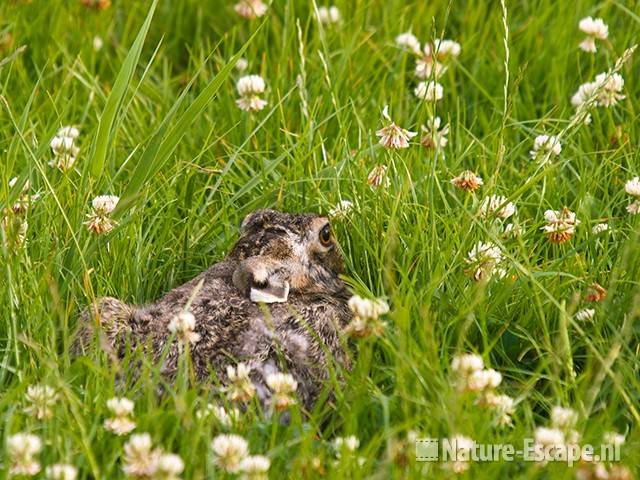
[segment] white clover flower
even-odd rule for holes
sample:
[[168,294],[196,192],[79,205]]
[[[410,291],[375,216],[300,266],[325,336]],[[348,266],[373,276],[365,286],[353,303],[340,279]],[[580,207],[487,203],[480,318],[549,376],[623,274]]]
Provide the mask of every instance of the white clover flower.
[[396,44],[401,47],[406,48],[416,54],[420,54],[421,50],[421,46],[419,41],[415,35],[410,32],[406,32],[396,36],[395,41]]
[[485,370],[476,370],[469,375],[466,380],[466,389],[470,391],[477,392],[484,391],[482,390],[495,388],[502,382],[502,375],[494,369],[487,369]]
[[536,446],[547,447],[557,447],[562,448],[565,444],[565,434],[562,430],[555,428],[551,428],[539,427],[535,429],[534,437]]
[[345,454],[352,454],[356,452],[360,445],[360,441],[355,435],[351,435],[346,437],[335,437],[333,441],[333,446],[337,457],[340,458]]
[[598,223],[592,227],[592,234],[594,235],[598,235],[609,230],[609,225],[606,223]]
[[482,357],[476,354],[463,354],[454,356],[451,363],[451,370],[457,375],[466,377],[473,372],[484,369],[484,363]]
[[222,426],[227,428],[229,427],[240,418],[240,412],[237,408],[233,408],[227,411],[223,406],[215,405],[209,402],[204,408],[197,411],[196,416],[199,420],[212,415]]
[[99,51],[103,48],[104,44],[104,43],[103,39],[99,36],[94,36],[92,43],[92,44],[94,51],[98,52]]
[[247,59],[242,57],[237,60],[235,67],[237,71],[242,72],[246,71],[249,65],[249,63]]
[[447,146],[448,142],[447,136],[449,133],[449,125],[444,125],[441,130],[441,118],[436,116],[429,119],[426,126],[421,126],[422,130],[425,134],[421,139],[421,143],[425,148],[432,149],[442,149]]
[[640,198],[640,177],[637,177],[637,176],[629,180],[625,183],[625,192],[630,195],[637,198]]
[[626,207],[627,212],[630,214],[635,215],[640,213],[640,200],[636,200]]
[[576,92],[571,99],[571,103],[574,108],[578,108],[589,100],[593,95],[597,87],[596,82],[588,82],[579,86],[578,90]]
[[506,219],[513,215],[516,211],[516,207],[512,202],[508,202],[506,196],[492,195],[484,198],[480,205],[479,212],[483,218],[488,218],[494,215],[500,218]]
[[580,20],[579,25],[580,30],[588,36],[579,45],[582,50],[586,52],[595,53],[597,50],[595,42],[596,39],[603,40],[608,39],[608,27],[601,18],[594,19],[589,16]]
[[276,411],[281,411],[285,410],[296,403],[294,395],[297,388],[298,384],[292,375],[279,372],[267,375],[266,379],[266,383],[273,393],[271,400],[272,405]]
[[76,127],[70,126],[65,126],[58,130],[57,135],[50,141],[50,146],[54,154],[54,159],[48,164],[51,166],[59,169],[63,171],[69,171],[73,166],[80,149],[74,144],[79,135],[79,131]]
[[392,121],[388,112],[388,105],[385,105],[382,115],[390,124],[377,131],[376,136],[380,137],[379,144],[387,148],[394,149],[403,149],[409,147],[409,140],[417,135],[417,132],[412,132],[398,126]]
[[52,387],[45,385],[30,385],[27,389],[25,398],[29,404],[24,410],[25,412],[34,416],[37,420],[49,419],[53,416],[53,412],[52,408],[56,403],[58,396],[57,392]]
[[451,183],[456,187],[462,190],[469,191],[473,192],[483,185],[483,179],[475,174],[473,171],[466,170],[462,172],[458,176],[451,179]]
[[253,398],[256,392],[256,390],[249,376],[251,370],[245,363],[239,362],[236,367],[228,365],[226,369],[228,378],[230,383],[226,388],[227,396],[231,401],[242,402],[246,402]]
[[32,434],[18,433],[7,437],[6,457],[9,462],[9,474],[19,476],[19,475],[32,476],[36,475],[41,469],[40,463],[34,457],[42,450],[42,443],[39,437]]
[[241,0],[233,7],[237,14],[244,18],[249,19],[254,19],[262,16],[268,11],[268,6],[260,0]]
[[541,228],[545,234],[552,243],[563,243],[569,240],[575,233],[575,227],[581,223],[576,217],[576,214],[565,207],[564,209],[560,211],[546,210],[544,215],[547,224]]
[[551,155],[556,156],[560,154],[562,149],[560,141],[555,136],[551,136],[544,134],[546,135],[540,135],[535,138],[533,148],[529,153],[532,158],[536,158],[540,152]]
[[583,321],[588,320],[593,318],[595,314],[595,310],[593,309],[583,309],[575,313],[575,319],[579,321]]
[[172,453],[163,453],[158,457],[156,469],[154,476],[154,480],[180,480],[180,475],[184,470],[184,463],[180,456]]
[[322,6],[318,8],[318,19],[322,24],[327,25],[339,23],[341,19],[340,10],[335,6],[326,7]]
[[554,428],[560,429],[564,431],[568,431],[572,429],[575,425],[578,419],[578,414],[573,409],[560,406],[553,406],[550,416],[551,423]]
[[181,311],[172,318],[168,325],[168,330],[172,333],[177,335],[181,342],[194,344],[198,342],[201,338],[199,334],[195,332],[196,322],[194,315],[188,311]]
[[347,216],[353,209],[354,207],[352,202],[348,200],[340,200],[334,207],[330,209],[328,213],[330,217],[334,217],[334,218]]
[[415,74],[417,78],[422,79],[427,79],[433,76],[438,77],[446,71],[446,66],[430,57],[421,57],[416,60]]
[[484,279],[488,280],[498,271],[497,267],[502,261],[503,256],[498,246],[490,242],[484,243],[479,241],[467,255],[465,262],[471,266],[465,271],[472,275],[474,279],[478,281]]
[[483,401],[484,405],[495,410],[497,414],[497,421],[498,425],[509,425],[513,422],[511,416],[514,411],[514,405],[515,403],[513,398],[507,395],[498,395],[490,391],[485,394]]
[[125,435],[131,432],[135,428],[136,424],[132,419],[134,407],[134,402],[127,398],[121,397],[114,397],[107,401],[106,406],[113,416],[104,422],[105,429],[117,435]]
[[373,188],[388,188],[390,185],[390,180],[387,174],[387,165],[376,165],[371,171],[368,175],[367,179],[367,183]]
[[443,89],[442,85],[434,81],[424,81],[419,83],[416,87],[414,91],[415,96],[422,100],[430,102],[435,102],[441,100],[443,97]]
[[139,478],[147,478],[151,477],[156,473],[159,459],[161,455],[160,450],[154,450],[151,438],[148,433],[133,434],[127,443],[124,444],[124,452],[122,470],[128,476]]
[[377,318],[389,312],[389,306],[384,300],[380,299],[372,300],[363,298],[357,295],[353,295],[348,302],[348,305],[351,310],[356,316],[366,318]]
[[47,480],[75,480],[77,477],[77,469],[73,465],[67,464],[63,464],[59,463],[46,467],[45,472],[45,476]]
[[431,44],[425,44],[425,53],[428,55],[434,55],[441,61],[445,61],[459,56],[461,52],[461,46],[459,43],[449,39],[435,39],[432,46]]
[[87,229],[98,235],[110,232],[114,227],[118,225],[118,222],[110,218],[110,214],[114,211],[120,199],[116,196],[112,195],[102,195],[92,199],[92,210],[87,216],[88,220],[82,223],[87,227]]
[[233,434],[223,434],[215,437],[212,442],[212,449],[215,456],[215,462],[217,466],[230,473],[235,473],[240,471],[242,462],[248,455],[248,443],[243,437]]
[[625,98],[621,93],[624,87],[624,80],[620,74],[616,73],[611,74],[605,73],[601,73],[596,76],[595,81],[595,88],[597,92],[598,105],[604,107],[609,107],[614,106],[621,100]]
[[92,207],[97,214],[103,215],[107,215],[112,213],[115,209],[120,199],[118,196],[110,195],[100,195],[102,196],[95,197],[92,201]]
[[263,109],[267,105],[267,101],[259,97],[260,94],[264,93],[266,86],[264,79],[258,75],[248,75],[240,78],[237,83],[236,87],[240,98],[235,101],[238,107],[245,111],[258,111]]
[[505,225],[504,229],[503,234],[506,237],[510,237],[514,238],[520,236],[522,233],[522,227],[513,223],[508,223],[510,224]]
[[270,466],[270,460],[266,456],[260,455],[251,455],[253,456],[248,456],[243,459],[240,464],[240,469],[243,473],[241,480],[268,480],[268,473]]

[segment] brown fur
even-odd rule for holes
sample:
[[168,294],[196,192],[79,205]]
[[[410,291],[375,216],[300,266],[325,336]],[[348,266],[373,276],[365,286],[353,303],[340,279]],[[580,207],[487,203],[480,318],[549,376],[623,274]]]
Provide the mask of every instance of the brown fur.
[[[121,357],[127,341],[132,346],[151,345],[153,358],[159,359],[163,350],[168,349],[168,355],[162,366],[163,373],[170,378],[175,375],[179,350],[177,339],[167,346],[170,335],[167,327],[172,318],[183,309],[199,283],[204,282],[189,308],[196,319],[196,331],[201,339],[190,347],[191,358],[198,380],[206,381],[214,371],[222,381],[226,380],[225,367],[244,360],[252,369],[252,379],[262,400],[268,400],[269,394],[264,382],[264,376],[274,370],[288,371],[299,381],[298,393],[305,406],[311,407],[328,375],[328,364],[333,360],[348,369],[349,360],[339,333],[352,317],[347,306],[348,293],[339,275],[342,270],[342,258],[334,241],[327,247],[319,243],[318,232],[327,222],[326,218],[311,214],[290,214],[269,210],[260,210],[247,216],[242,223],[241,236],[227,257],[187,283],[174,289],[152,304],[140,307],[129,306],[113,298],[100,298],[97,307],[83,311],[79,347],[86,345],[93,327],[98,325],[103,347]],[[258,304],[249,300],[249,291],[264,284],[265,271],[268,283],[276,285],[288,282],[290,286],[289,298],[283,303]]]

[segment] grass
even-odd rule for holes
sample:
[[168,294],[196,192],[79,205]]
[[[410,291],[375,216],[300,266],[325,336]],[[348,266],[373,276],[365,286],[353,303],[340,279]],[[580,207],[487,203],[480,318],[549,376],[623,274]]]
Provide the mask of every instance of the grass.
[[[191,384],[186,376],[157,396],[158,368],[142,358],[114,362],[99,352],[78,359],[69,353],[79,310],[106,294],[137,304],[150,302],[222,259],[235,240],[243,216],[260,207],[325,213],[342,198],[354,202],[354,212],[332,223],[345,254],[348,281],[359,294],[386,298],[391,306],[383,335],[353,343],[354,367],[332,401],[306,417],[296,412],[285,426],[251,407],[232,430],[248,438],[252,453],[265,453],[272,460],[271,478],[317,478],[311,459],[319,456],[326,478],[442,478],[452,475],[437,464],[416,462],[407,432],[440,438],[459,433],[481,442],[519,444],[547,423],[550,409],[559,404],[576,409],[582,442],[599,444],[605,431],[627,434],[620,460],[634,470],[640,462],[640,356],[640,254],[638,217],[628,214],[624,183],[640,173],[640,109],[637,55],[622,66],[626,98],[613,108],[594,110],[592,124],[566,131],[561,154],[542,166],[528,157],[535,135],[563,132],[574,112],[569,99],[581,84],[612,67],[625,49],[638,42],[638,2],[506,1],[505,11],[498,2],[468,0],[427,2],[335,0],[344,17],[341,25],[321,28],[313,17],[313,3],[300,0],[276,1],[263,19],[244,21],[233,12],[232,2],[158,1],[153,16],[148,1],[117,2],[104,12],[88,10],[77,2],[13,1],[0,4],[0,31],[14,36],[1,54],[0,203],[11,206],[18,194],[7,186],[13,176],[28,180],[41,197],[28,211],[27,243],[17,249],[7,228],[2,233],[0,297],[0,441],[21,430],[38,434],[46,443],[39,457],[43,466],[66,460],[80,469],[80,478],[120,478],[123,439],[104,430],[107,399],[120,394],[135,399],[136,432],[149,431],[155,443],[185,459],[185,478],[225,478],[213,465],[209,442],[221,429],[213,419],[198,420],[194,412],[215,397],[212,386]],[[435,107],[414,98],[413,58],[393,45],[394,36],[411,28],[422,41],[441,36],[461,43],[462,55],[441,78],[445,96]],[[504,376],[500,391],[516,398],[512,427],[496,428],[492,414],[453,388],[449,364],[455,354],[474,351]],[[398,124],[416,131],[435,111],[451,128],[449,143],[438,156],[414,143],[408,150],[388,151],[378,145],[374,132],[382,126],[381,109],[386,103]],[[519,461],[472,463],[467,478],[574,478],[576,468]],[[464,258],[477,241],[493,241],[503,248],[509,275],[477,284],[466,274]],[[247,57],[249,70],[266,78],[268,107],[249,115],[236,107],[234,58]],[[504,239],[496,222],[486,222],[477,215],[480,200],[488,194],[503,194],[516,203],[520,237]],[[78,125],[80,151],[74,171],[63,173],[48,166],[51,139],[62,125]],[[94,236],[83,225],[93,197],[103,194],[120,195],[119,226],[108,235]],[[545,210],[567,207],[582,221],[573,240],[561,245],[548,243],[541,231]],[[23,412],[28,385],[49,384],[61,394],[51,420],[41,422]],[[580,51],[578,21],[587,14],[604,18],[611,32],[594,56]],[[336,436],[357,435],[364,463],[335,462],[329,443]],[[475,171],[486,183],[475,195],[456,191],[448,181],[466,168]],[[377,164],[388,165],[390,187],[372,190],[365,179]],[[583,299],[586,288],[595,281],[608,289],[606,300],[589,306]],[[149,375],[130,379],[129,362],[142,360]],[[594,319],[578,322],[573,314],[588,306],[595,308]],[[508,28],[508,77],[505,70],[504,20]],[[605,221],[609,232],[595,236],[591,226]],[[96,34],[106,41],[100,52],[91,47]]]

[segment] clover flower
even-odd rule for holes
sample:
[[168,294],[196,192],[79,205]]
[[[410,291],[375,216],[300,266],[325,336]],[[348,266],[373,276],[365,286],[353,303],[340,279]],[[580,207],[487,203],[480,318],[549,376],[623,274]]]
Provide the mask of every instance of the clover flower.
[[215,437],[212,442],[212,448],[215,458],[215,462],[217,466],[230,473],[235,473],[240,471],[242,462],[248,455],[248,443],[243,437],[233,434],[223,434]]
[[244,18],[249,19],[253,19],[264,16],[268,9],[268,6],[260,0],[241,0],[233,7],[237,14]]
[[235,67],[236,70],[240,72],[244,72],[248,68],[249,64],[248,60],[246,58],[242,57],[237,60]]
[[605,432],[603,436],[603,442],[609,445],[620,446],[624,444],[626,440],[625,436],[616,432]]
[[601,18],[593,18],[589,16],[580,20],[579,25],[580,30],[588,36],[581,42],[579,46],[583,51],[593,53],[597,51],[595,40],[604,40],[608,38],[608,27]]
[[435,149],[437,150],[442,149],[447,146],[448,142],[447,136],[449,133],[449,125],[447,124],[441,128],[441,118],[436,116],[429,119],[426,126],[420,127],[425,134],[420,141],[423,146],[428,149]]
[[353,295],[348,302],[348,306],[354,315],[353,319],[345,329],[345,333],[354,337],[363,338],[373,335],[378,335],[384,330],[384,324],[379,318],[389,312],[389,306],[384,300],[380,299],[373,300],[365,299],[357,295]]
[[92,41],[92,46],[94,50],[94,51],[98,52],[99,51],[103,48],[104,44],[104,43],[103,39],[99,36],[94,36],[94,37]]
[[229,400],[237,402],[246,402],[253,398],[256,392],[255,387],[250,379],[249,374],[251,369],[245,363],[239,362],[236,367],[230,366],[232,365],[227,366],[227,376],[230,383],[225,389]]
[[117,221],[113,220],[110,216],[115,209],[120,199],[116,196],[112,195],[102,195],[92,199],[92,210],[87,216],[88,220],[83,223],[87,228],[90,231],[98,235],[110,232],[114,227],[118,225]]
[[482,370],[477,370],[471,373],[466,379],[466,385],[464,386],[465,390],[473,392],[481,392],[488,389],[494,389],[502,382],[502,375],[494,369],[484,369]]
[[630,195],[637,198],[640,198],[640,177],[635,177],[630,180],[628,180],[625,184],[625,192]]
[[188,311],[181,311],[172,318],[168,325],[168,330],[172,333],[177,335],[180,341],[186,344],[190,343],[193,344],[198,342],[201,338],[199,334],[195,332],[196,321],[194,315]]
[[419,41],[415,35],[410,32],[406,32],[396,36],[395,41],[396,45],[409,50],[414,53],[419,55],[421,52],[421,46]]
[[465,261],[470,267],[465,272],[471,275],[477,281],[490,279],[497,271],[499,273],[498,265],[502,262],[503,257],[499,247],[491,242],[486,243],[478,242],[469,252]]
[[180,476],[184,469],[184,463],[180,456],[172,453],[162,453],[159,457],[157,461],[156,469],[153,476],[154,480],[180,480]]
[[340,200],[334,207],[330,209],[328,213],[330,217],[336,218],[341,217],[346,217],[353,209],[353,203],[348,200]]
[[158,466],[158,461],[161,455],[161,451],[153,448],[152,440],[148,433],[133,434],[128,442],[123,445],[124,453],[122,469],[126,475],[134,478],[145,479],[153,477],[157,470]]
[[512,202],[508,202],[506,196],[492,195],[484,198],[480,205],[479,210],[480,215],[485,219],[495,215],[500,218],[506,219],[512,216],[516,211],[516,207]]
[[575,425],[578,419],[578,414],[573,409],[565,407],[559,406],[553,406],[550,416],[551,423],[554,428],[557,428],[565,431],[570,430],[575,427]]
[[52,408],[56,403],[58,396],[57,392],[51,387],[47,385],[30,385],[27,389],[25,398],[29,404],[24,410],[25,412],[34,416],[37,420],[49,419],[53,416],[53,412]]
[[409,147],[409,140],[417,135],[417,132],[412,132],[398,126],[392,121],[388,112],[388,105],[385,105],[382,114],[385,119],[390,122],[390,124],[377,131],[376,136],[380,137],[379,144],[387,148],[394,149],[403,149]]
[[266,383],[273,393],[271,400],[272,405],[276,411],[280,412],[285,410],[296,403],[294,395],[298,385],[297,381],[289,374],[278,372],[267,375],[266,379]]
[[317,16],[319,21],[324,25],[336,24],[340,22],[341,18],[340,11],[336,6],[332,6],[328,7],[323,6],[318,8]]
[[592,227],[592,234],[594,235],[598,235],[609,230],[609,225],[606,223],[598,223]]
[[236,100],[236,103],[239,108],[245,111],[260,111],[267,105],[267,101],[259,97],[265,92],[266,86],[264,79],[258,75],[248,75],[240,78],[237,83],[236,87],[240,98]]
[[371,171],[368,175],[367,179],[367,183],[373,188],[380,188],[378,187],[388,188],[390,184],[390,180],[387,174],[387,165],[376,165]]
[[224,427],[228,428],[240,418],[240,411],[236,408],[231,409],[228,411],[222,406],[211,404],[213,403],[208,403],[205,407],[196,411],[196,418],[200,420],[207,417],[212,416]]
[[581,223],[576,217],[576,214],[565,207],[559,211],[547,210],[544,215],[547,224],[541,228],[551,243],[563,243],[571,239],[575,232],[575,227]]
[[80,150],[76,145],[76,140],[79,135],[79,131],[76,127],[70,126],[65,126],[58,130],[57,135],[50,141],[50,146],[54,155],[54,159],[49,162],[49,165],[62,171],[67,171],[72,168],[76,160],[76,158]]
[[441,100],[443,97],[443,89],[442,85],[434,81],[425,81],[418,83],[414,91],[415,96],[422,100],[430,102],[435,102]]
[[41,467],[39,462],[34,457],[42,450],[42,443],[39,437],[32,434],[22,433],[18,433],[8,437],[7,442],[6,454],[9,462],[9,475],[17,475],[34,476],[40,471]]
[[338,458],[341,458],[346,455],[351,455],[355,453],[359,447],[360,441],[356,436],[352,435],[345,437],[335,437],[333,441],[333,447]]
[[[26,213],[26,212],[33,202],[37,201],[40,197],[40,194],[29,195],[28,192],[30,188],[30,183],[27,179],[22,185],[20,191],[20,195],[17,201],[11,206],[11,210],[14,214],[19,215]],[[9,181],[8,185],[11,190],[17,186],[18,178],[14,177]]]
[[73,465],[58,463],[60,464],[55,464],[46,467],[45,472],[45,476],[47,480],[75,480],[77,477],[77,469]]
[[496,411],[497,417],[497,424],[503,426],[512,424],[512,417],[514,410],[514,399],[508,395],[500,394],[496,394],[490,391],[484,395],[481,404]]
[[583,309],[575,313],[575,319],[579,321],[584,321],[589,320],[593,318],[595,314],[595,310],[593,309]]
[[593,96],[597,86],[594,82],[587,82],[580,85],[578,89],[571,98],[571,103],[574,108],[578,108],[585,103]]
[[551,136],[544,134],[546,135],[540,135],[535,138],[533,148],[529,153],[532,158],[536,158],[541,152],[545,154],[556,156],[561,153],[562,147],[560,142],[555,136]]
[[451,369],[454,374],[465,377],[474,372],[484,368],[484,363],[482,357],[476,354],[463,354],[454,356],[451,363]]
[[564,449],[566,445],[565,434],[563,431],[557,428],[537,427],[534,433],[534,452],[538,452],[540,454],[544,451],[552,451]]
[[621,100],[627,97],[621,94],[624,87],[624,79],[620,74],[616,73],[609,74],[607,73],[601,73],[596,76],[594,89],[595,87],[597,94],[597,99],[598,105],[607,108],[616,105]]
[[437,39],[430,43],[426,43],[420,57],[416,62],[416,66],[415,73],[418,78],[425,79],[435,76],[436,78],[446,70],[446,64],[451,60],[458,57],[461,51],[461,45],[453,40],[445,39]]
[[240,464],[240,471],[244,473],[240,478],[243,480],[268,480],[268,473],[270,466],[270,460],[266,456],[260,455],[252,455],[244,458]]
[[105,420],[104,425],[107,430],[117,435],[125,435],[131,432],[135,428],[136,424],[133,418],[134,402],[127,398],[121,397],[115,397],[108,400],[106,404],[107,408],[114,417]]
[[451,179],[451,183],[456,187],[462,190],[472,192],[476,190],[483,185],[483,179],[471,171],[467,170],[461,172],[458,176]]

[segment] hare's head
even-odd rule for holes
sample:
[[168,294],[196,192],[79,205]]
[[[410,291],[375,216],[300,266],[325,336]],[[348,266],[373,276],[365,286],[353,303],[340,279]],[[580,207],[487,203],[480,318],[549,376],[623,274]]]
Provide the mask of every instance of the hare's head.
[[303,294],[324,293],[336,293],[344,291],[344,285],[339,276],[343,269],[342,257],[327,218],[316,214],[289,214],[266,209],[254,212],[246,216],[241,225],[241,236],[228,257],[237,261],[238,265],[233,276],[234,285],[253,300],[268,303],[286,301],[290,292]]

